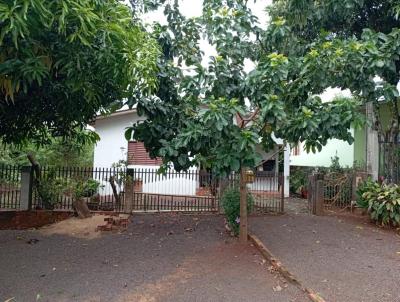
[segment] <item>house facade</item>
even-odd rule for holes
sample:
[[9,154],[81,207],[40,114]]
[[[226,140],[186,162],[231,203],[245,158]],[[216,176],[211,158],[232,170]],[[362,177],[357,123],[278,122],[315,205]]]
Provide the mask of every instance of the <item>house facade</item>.
[[[162,162],[160,159],[151,159],[146,151],[142,142],[130,141],[128,142],[125,138],[124,133],[127,127],[138,121],[146,119],[143,117],[139,117],[135,109],[128,109],[118,111],[110,115],[104,116],[98,116],[96,120],[92,125],[99,136],[100,140],[95,147],[94,154],[94,167],[100,167],[109,168],[120,161],[127,161],[128,168],[134,169],[136,173],[140,173],[143,180],[141,191],[148,193],[186,195],[194,195],[198,193],[204,181],[200,178],[197,167],[193,167],[188,171],[188,175],[180,173],[173,173],[171,177],[154,176],[159,167]],[[270,179],[265,178],[265,183],[260,184],[261,188],[273,190],[280,190],[278,181],[272,181],[273,177],[277,178],[279,172],[284,174],[284,193],[287,198],[289,195],[289,148],[285,148],[284,155],[283,165],[278,163],[278,158],[279,154],[275,150],[268,153],[261,153],[264,160],[257,168],[257,173],[267,175],[271,175]],[[282,144],[282,140],[277,140],[278,144]],[[279,165],[282,171],[279,171]]]

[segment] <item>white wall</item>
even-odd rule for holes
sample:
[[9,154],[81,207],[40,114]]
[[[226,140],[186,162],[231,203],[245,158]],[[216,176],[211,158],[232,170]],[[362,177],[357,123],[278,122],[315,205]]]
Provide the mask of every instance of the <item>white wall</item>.
[[136,172],[135,179],[140,178],[143,182],[143,186],[142,191],[145,193],[161,194],[174,195],[196,195],[196,190],[199,186],[198,174],[194,172],[198,170],[195,168],[190,168],[188,174],[184,173],[178,173],[171,171],[168,176],[158,175],[156,173],[160,166],[150,166],[130,165],[129,168],[135,169]]
[[[287,144],[284,150],[284,171],[279,171],[279,174],[283,172],[284,180],[284,197],[289,197],[290,195],[289,191],[290,185],[290,146],[288,145]],[[261,155],[263,159],[263,160],[272,158],[271,157],[271,155],[275,154],[276,150],[272,151],[268,153],[264,152],[260,147],[255,148]],[[274,141],[278,144],[283,144],[283,140],[274,136],[273,137]],[[265,185],[268,186],[268,184]]]
[[[337,155],[341,166],[352,166],[354,159],[354,144],[351,145],[346,142],[340,140],[334,139],[328,140],[327,145],[322,148],[321,152],[313,153],[312,152],[308,153],[304,150],[304,144],[301,144],[300,149],[300,154],[296,156],[297,155],[290,154],[290,165],[295,166],[320,166],[329,167],[331,164],[331,158]],[[351,129],[352,134],[354,135],[354,131],[355,130]]]
[[284,153],[284,197],[289,197],[290,195],[290,154],[291,150],[289,145],[287,143],[286,146]]
[[96,133],[100,136],[100,140],[95,147],[94,154],[94,167],[108,168],[120,160],[126,160],[127,156],[126,154],[128,145],[128,143],[124,136],[125,130],[128,126],[130,126],[139,119],[135,111],[114,116],[109,116],[105,118],[96,120],[95,127]]

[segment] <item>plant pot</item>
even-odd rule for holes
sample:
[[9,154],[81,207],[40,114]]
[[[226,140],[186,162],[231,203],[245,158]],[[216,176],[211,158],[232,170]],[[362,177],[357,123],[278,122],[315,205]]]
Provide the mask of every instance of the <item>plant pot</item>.
[[307,199],[308,197],[308,190],[304,188],[302,188],[301,191],[301,196],[303,199]]
[[196,196],[212,196],[212,194],[210,188],[211,187],[200,187],[196,189]]
[[143,181],[139,179],[135,180],[134,180],[133,184],[134,190],[136,192],[142,192],[143,190]]

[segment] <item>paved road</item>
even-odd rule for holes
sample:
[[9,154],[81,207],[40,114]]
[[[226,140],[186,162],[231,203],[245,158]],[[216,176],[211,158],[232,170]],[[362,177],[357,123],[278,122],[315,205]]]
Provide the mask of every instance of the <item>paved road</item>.
[[316,290],[328,301],[333,302],[381,302],[400,302],[399,282],[400,278],[400,237],[392,231],[385,231],[371,225],[363,220],[357,220],[353,218],[329,216],[318,217],[309,215],[297,210],[285,215],[279,216],[267,216],[250,218],[250,228],[263,242],[278,259],[306,285]]
[[[277,275],[269,272],[268,267],[253,247],[239,245],[224,233],[222,216],[152,215],[135,216],[127,232],[103,235],[99,238],[85,239],[62,235],[47,236],[37,231],[0,231],[0,301],[15,297],[14,301],[62,301],[128,301],[132,302],[181,301],[308,301],[303,292],[292,286],[287,284]],[[39,239],[36,243],[32,239]]]

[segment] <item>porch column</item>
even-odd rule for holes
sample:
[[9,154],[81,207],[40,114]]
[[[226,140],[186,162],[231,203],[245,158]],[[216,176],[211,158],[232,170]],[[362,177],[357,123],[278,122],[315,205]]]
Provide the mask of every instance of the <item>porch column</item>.
[[284,197],[289,197],[289,190],[290,180],[289,181],[290,174],[290,147],[287,143],[284,152],[284,178],[283,176],[284,182]]

